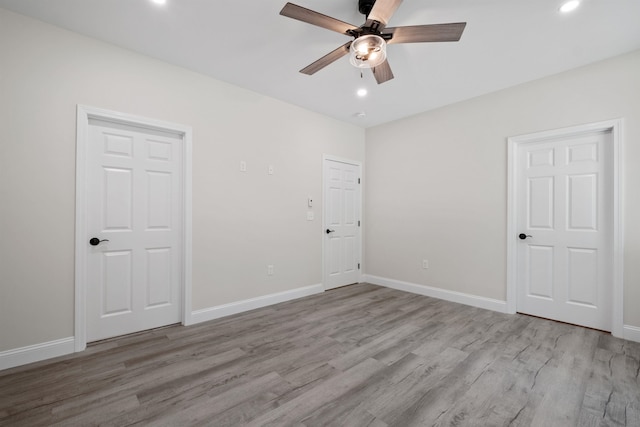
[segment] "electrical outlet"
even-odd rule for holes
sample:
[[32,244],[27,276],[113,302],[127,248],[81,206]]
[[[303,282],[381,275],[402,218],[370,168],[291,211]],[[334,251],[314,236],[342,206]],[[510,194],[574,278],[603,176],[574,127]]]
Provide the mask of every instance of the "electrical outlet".
[[307,220],[309,221],[313,221],[314,219],[314,212],[312,211],[308,211],[307,214]]
[[274,275],[274,265],[268,265],[267,268],[267,274],[270,276]]
[[247,170],[247,165],[246,161],[240,161],[240,171],[242,172],[246,172]]
[[422,265],[423,269],[428,269],[429,267],[429,263],[427,259],[425,259],[422,261]]
[[274,167],[273,165],[269,165],[268,168],[268,175],[273,175],[274,173]]

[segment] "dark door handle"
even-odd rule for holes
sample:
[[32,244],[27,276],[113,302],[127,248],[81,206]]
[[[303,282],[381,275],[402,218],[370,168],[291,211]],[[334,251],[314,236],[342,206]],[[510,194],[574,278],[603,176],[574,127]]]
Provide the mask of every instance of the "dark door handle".
[[97,246],[98,245],[102,242],[107,242],[110,240],[106,239],[101,240],[98,238],[94,237],[89,240],[89,244],[93,246]]
[[335,232],[335,230],[326,229],[326,234],[329,234]]
[[527,235],[523,233],[520,233],[518,237],[522,240],[526,239],[528,237],[532,237],[531,235]]

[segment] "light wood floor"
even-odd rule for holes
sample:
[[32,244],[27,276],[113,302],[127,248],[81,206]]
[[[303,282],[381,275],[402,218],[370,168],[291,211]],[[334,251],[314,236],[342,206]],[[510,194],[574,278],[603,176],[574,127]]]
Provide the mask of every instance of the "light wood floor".
[[83,353],[0,372],[0,425],[21,426],[77,425],[256,426],[275,425],[312,426],[619,426],[640,426],[640,344],[617,339],[606,333],[521,315],[506,315],[365,284],[360,284],[190,327],[174,326],[93,344]]

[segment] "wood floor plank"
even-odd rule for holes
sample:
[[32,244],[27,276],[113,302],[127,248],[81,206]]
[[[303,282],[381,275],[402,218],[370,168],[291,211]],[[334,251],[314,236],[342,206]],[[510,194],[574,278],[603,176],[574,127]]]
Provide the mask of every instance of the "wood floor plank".
[[272,425],[288,425],[297,421],[301,422],[317,409],[349,393],[358,387],[373,375],[387,366],[373,359],[369,358],[350,368],[341,375],[335,376],[268,413],[255,419],[246,425],[254,427]]
[[[290,386],[277,373],[273,372],[239,384],[220,393],[209,392],[196,401],[186,402],[178,408],[167,408],[164,412],[160,412],[145,421],[158,426],[173,426],[206,424],[213,418],[217,419],[220,414],[250,400],[256,396],[269,392],[274,396],[280,395],[290,390]],[[217,425],[221,423],[218,419]]]
[[382,422],[381,418],[374,416],[370,403],[375,398],[387,394],[391,388],[411,377],[420,376],[427,364],[423,359],[408,353],[403,359],[380,370],[367,379],[366,383],[354,389],[347,395],[341,396],[317,409],[302,421],[307,426],[338,425],[348,425],[347,420],[357,418],[357,414],[362,414],[366,417],[373,416],[371,423],[374,419]]
[[376,339],[369,341],[329,361],[330,364],[340,370],[345,370],[358,363],[381,351],[391,348],[400,340],[414,334],[419,331],[419,327],[411,324],[405,324],[396,328],[390,330],[376,337]]
[[28,427],[93,425],[250,426],[284,425],[304,427],[333,425],[383,427],[396,426],[640,426],[640,344],[615,338],[610,334],[528,316],[503,314],[366,284],[358,284],[188,327],[176,325],[91,344],[87,351],[0,372],[0,425]]

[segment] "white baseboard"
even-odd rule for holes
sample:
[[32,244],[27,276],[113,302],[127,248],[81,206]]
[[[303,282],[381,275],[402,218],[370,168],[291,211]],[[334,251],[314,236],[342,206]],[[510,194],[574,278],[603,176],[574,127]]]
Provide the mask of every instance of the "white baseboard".
[[[267,295],[195,311],[190,316],[190,325],[242,312],[324,292],[322,284],[318,284]],[[0,370],[7,369],[68,354],[75,353],[75,337],[70,337],[57,340],[0,352]]]
[[[199,323],[303,297],[324,292],[324,287],[320,284],[304,287],[199,310],[194,311],[191,316],[191,324]],[[370,275],[363,275],[362,280],[365,282],[417,294],[472,306],[504,313],[508,312],[506,302],[473,295]],[[74,353],[75,349],[75,341],[73,336],[61,339],[10,350],[0,352],[0,370],[3,370],[43,360]],[[630,341],[640,342],[640,327],[625,325],[623,329],[623,338]]]
[[636,342],[640,342],[640,327],[632,326],[628,325],[624,325],[623,328],[623,338],[627,340]]
[[75,349],[74,337],[69,337],[61,339],[33,345],[0,352],[0,370],[2,370],[64,355],[74,353]]
[[324,292],[324,287],[320,284],[316,284],[308,286],[249,299],[221,305],[199,310],[193,311],[191,315],[191,324],[195,324],[251,310],[315,294]]
[[391,279],[369,275],[363,275],[363,281],[373,284],[387,287],[403,291],[440,299],[503,313],[507,313],[507,305],[506,301],[497,300],[448,290]]

